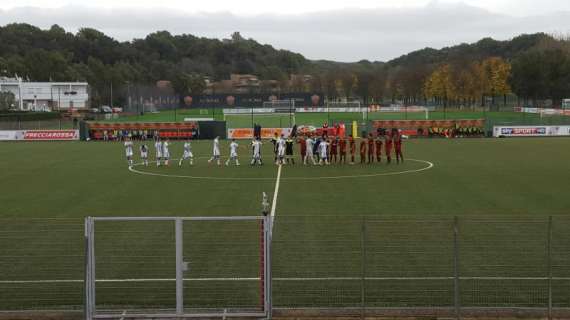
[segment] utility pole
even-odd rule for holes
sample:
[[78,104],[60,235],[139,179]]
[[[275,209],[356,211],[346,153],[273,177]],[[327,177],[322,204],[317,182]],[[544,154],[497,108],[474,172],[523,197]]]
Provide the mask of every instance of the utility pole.
[[19,107],[20,111],[23,111],[23,107],[22,92],[22,79],[20,78],[18,78],[18,84],[19,102]]
[[129,112],[131,112],[132,108],[131,102],[130,87],[130,81],[126,81],[127,87],[128,103]]

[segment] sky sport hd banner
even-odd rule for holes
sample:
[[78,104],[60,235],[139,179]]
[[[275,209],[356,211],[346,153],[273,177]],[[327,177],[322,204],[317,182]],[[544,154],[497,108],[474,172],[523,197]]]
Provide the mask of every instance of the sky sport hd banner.
[[493,129],[493,136],[496,137],[545,137],[566,136],[570,136],[570,126],[494,126]]

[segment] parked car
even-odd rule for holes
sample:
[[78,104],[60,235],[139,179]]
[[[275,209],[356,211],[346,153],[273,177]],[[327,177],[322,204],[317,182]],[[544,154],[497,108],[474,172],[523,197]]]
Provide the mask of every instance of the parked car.
[[111,107],[107,106],[101,106],[100,109],[102,113],[113,113],[113,109]]

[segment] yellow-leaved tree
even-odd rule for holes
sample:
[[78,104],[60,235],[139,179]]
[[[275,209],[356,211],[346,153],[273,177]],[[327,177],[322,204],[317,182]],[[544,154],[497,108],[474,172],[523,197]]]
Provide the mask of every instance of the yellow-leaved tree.
[[484,94],[489,95],[493,98],[493,104],[495,97],[500,95],[504,97],[506,103],[506,95],[511,94],[511,88],[508,81],[511,74],[511,64],[503,59],[498,57],[492,57],[483,61],[481,65],[483,80],[486,84],[484,87],[485,89]]
[[426,97],[430,97],[442,100],[446,107],[449,99],[453,99],[456,95],[456,88],[453,79],[450,65],[444,64],[439,67],[435,70],[432,73],[426,80],[424,84],[424,93]]

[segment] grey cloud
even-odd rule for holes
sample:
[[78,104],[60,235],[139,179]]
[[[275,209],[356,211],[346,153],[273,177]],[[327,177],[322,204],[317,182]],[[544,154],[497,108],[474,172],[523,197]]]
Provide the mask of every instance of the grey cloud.
[[45,28],[57,23],[73,33],[83,26],[96,28],[120,40],[129,40],[143,37],[147,34],[159,30],[167,30],[174,34],[188,33],[200,36],[221,38],[226,37],[234,31],[240,31],[244,36],[285,49],[301,53],[312,59],[327,59],[341,61],[356,61],[361,59],[378,60],[387,60],[424,47],[440,47],[478,40],[489,36],[499,39],[507,39],[522,33],[546,32],[567,33],[570,29],[570,13],[560,12],[540,16],[516,17],[491,13],[482,9],[462,4],[447,5],[434,2],[424,7],[403,9],[383,9],[365,10],[357,9],[329,11],[296,15],[279,15],[237,16],[227,12],[193,14],[160,9],[91,9],[83,7],[71,6],[56,9],[22,8],[0,11],[0,25],[15,22],[26,22]]

